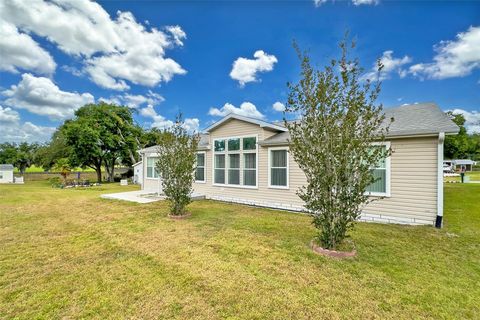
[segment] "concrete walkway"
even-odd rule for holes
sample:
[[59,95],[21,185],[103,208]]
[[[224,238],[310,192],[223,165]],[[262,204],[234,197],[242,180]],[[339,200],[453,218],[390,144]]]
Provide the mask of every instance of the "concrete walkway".
[[[150,190],[141,190],[137,191],[123,192],[120,193],[104,194],[99,197],[106,199],[121,200],[139,203],[149,203],[158,201],[165,200],[165,196],[156,194],[157,192]],[[192,193],[192,200],[198,200],[206,198],[204,195],[197,193]]]
[[164,195],[159,197],[155,191],[147,190],[141,190],[139,191],[135,191],[116,193],[108,194],[104,194],[100,196],[101,198],[108,199],[121,200],[134,202],[141,203],[149,203],[165,199]]

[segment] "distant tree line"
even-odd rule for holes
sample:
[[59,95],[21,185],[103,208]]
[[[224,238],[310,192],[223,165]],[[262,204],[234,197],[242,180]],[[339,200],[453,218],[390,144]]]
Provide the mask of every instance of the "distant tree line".
[[460,131],[457,135],[447,136],[445,140],[444,149],[444,155],[445,159],[470,159],[480,161],[480,133],[468,134],[465,125],[466,120],[462,114],[455,114],[451,112],[447,112],[447,115],[460,127]]
[[43,144],[22,142],[18,144],[5,142],[0,144],[0,163],[11,163],[23,174],[27,168],[33,165],[41,167],[46,171],[53,170],[61,172],[68,172],[73,168],[91,168],[96,171],[98,182],[102,180],[102,170],[105,169],[107,181],[113,181],[114,175],[114,169],[116,165],[130,166],[139,160],[138,149],[158,144],[160,137],[160,130],[156,129],[145,130],[134,122],[132,109],[122,106],[101,102],[97,104],[87,104],[76,111],[73,119],[67,120],[57,128],[50,141]]

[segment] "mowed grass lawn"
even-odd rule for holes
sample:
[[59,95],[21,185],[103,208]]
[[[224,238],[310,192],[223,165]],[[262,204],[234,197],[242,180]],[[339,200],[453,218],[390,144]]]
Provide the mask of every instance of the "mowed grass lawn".
[[[468,176],[471,182],[472,181],[479,181],[480,183],[480,171],[472,171],[470,172],[466,172],[466,176]],[[455,181],[459,182],[461,181],[461,177],[460,176],[457,176],[453,177],[444,177],[444,181]]]
[[192,218],[175,222],[167,218],[166,203],[137,204],[100,199],[102,193],[131,190],[136,188],[106,185],[85,190],[69,190],[52,189],[45,181],[22,185],[0,185],[0,319],[104,318],[253,319],[301,319],[430,318],[463,319],[480,317],[480,185],[446,185],[445,206],[445,229],[360,223],[352,236],[358,251],[358,257],[350,260],[338,260],[316,255],[307,247],[315,232],[309,217],[298,214],[206,201],[195,202],[190,207]]

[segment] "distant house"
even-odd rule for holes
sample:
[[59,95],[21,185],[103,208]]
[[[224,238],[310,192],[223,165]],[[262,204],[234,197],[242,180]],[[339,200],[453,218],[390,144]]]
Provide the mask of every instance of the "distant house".
[[466,171],[471,171],[473,170],[473,166],[476,165],[476,162],[472,160],[468,159],[456,159],[452,160],[446,160],[444,161],[444,165],[451,167],[451,171],[457,171],[461,170],[462,167],[464,167]]
[[0,164],[0,183],[14,183],[14,179],[13,172],[14,169],[13,165],[9,164]]
[[[296,193],[299,188],[307,183],[305,176],[289,152],[289,132],[284,126],[238,115],[230,114],[208,127],[202,135],[198,147],[194,191],[209,199],[296,211],[303,210],[303,203]],[[393,149],[392,155],[373,169],[378,180],[367,189],[369,195],[379,199],[365,207],[362,213],[361,220],[374,222],[441,225],[443,214],[443,146],[445,135],[458,133],[459,129],[435,104],[426,103],[398,107],[385,110],[386,119],[394,118],[383,147]],[[157,190],[160,182],[155,167],[157,148],[153,146],[139,151],[143,160],[143,178],[142,189]]]

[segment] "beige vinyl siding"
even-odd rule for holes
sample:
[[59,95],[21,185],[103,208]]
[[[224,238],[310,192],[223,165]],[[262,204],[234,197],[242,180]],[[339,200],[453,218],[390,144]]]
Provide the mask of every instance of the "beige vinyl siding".
[[428,138],[420,138],[398,139],[391,140],[391,145],[393,152],[391,159],[391,197],[381,199],[372,203],[365,208],[363,212],[369,214],[374,214],[408,219],[423,220],[433,223],[437,214],[437,154],[438,138],[434,137]]
[[[381,198],[364,208],[362,218],[366,220],[427,224],[433,224],[437,213],[437,154],[438,138],[434,137],[394,139],[390,140],[393,152],[391,159],[390,198]],[[248,188],[212,185],[213,150],[206,151],[205,173],[206,183],[194,183],[194,191],[204,195],[208,198],[235,202],[295,210],[299,210],[304,204],[296,194],[297,189],[306,183],[305,176],[293,159],[292,155],[288,154],[289,168],[289,189],[273,189],[268,187],[268,147],[259,146],[257,155],[258,159],[258,186],[254,188]],[[223,124],[210,133],[210,146],[214,139],[241,136],[258,135],[258,140],[262,140],[271,135],[271,130],[265,130],[258,125],[234,119]],[[158,180],[146,179],[146,159],[144,159],[144,189],[157,190]]]

